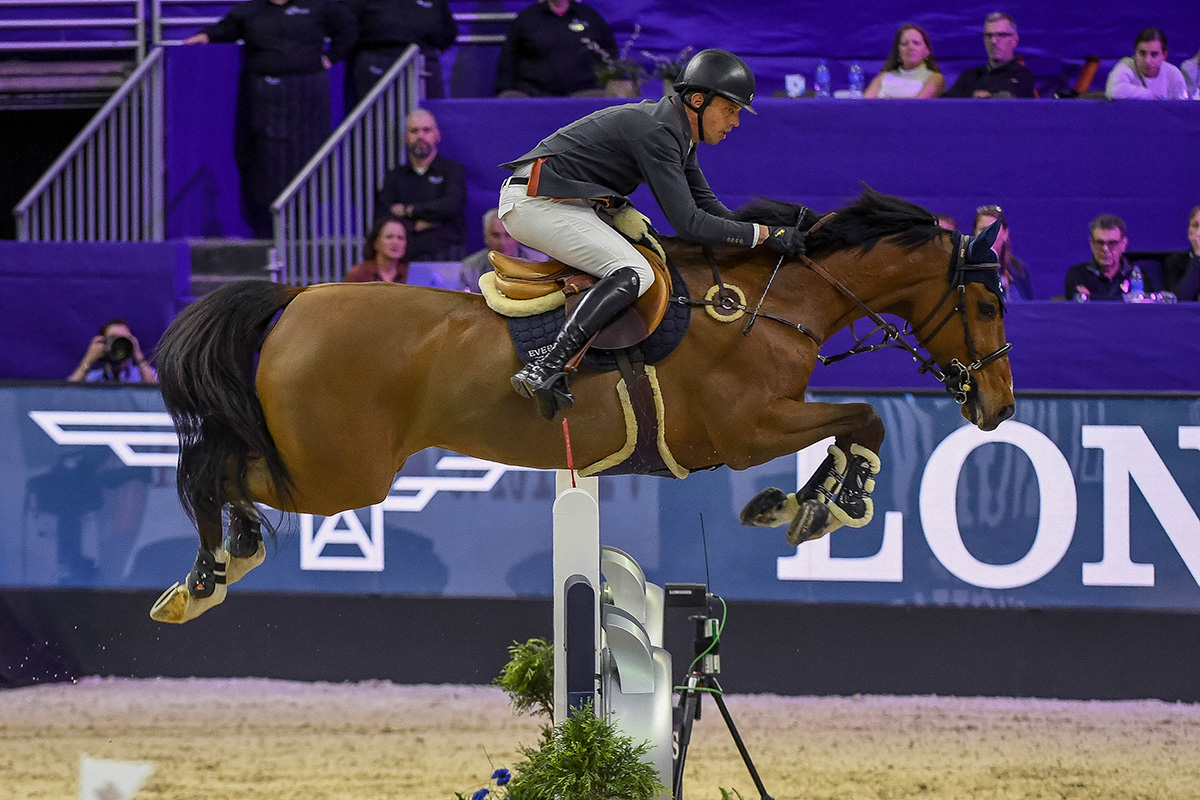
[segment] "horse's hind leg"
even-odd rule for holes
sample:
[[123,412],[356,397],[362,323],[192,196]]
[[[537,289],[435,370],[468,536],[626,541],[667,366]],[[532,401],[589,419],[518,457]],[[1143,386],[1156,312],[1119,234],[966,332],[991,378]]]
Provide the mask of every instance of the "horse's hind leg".
[[227,586],[235,583],[251,570],[260,565],[265,560],[265,547],[261,531],[261,522],[257,508],[248,501],[230,502],[230,517],[224,547],[228,555],[226,578]]
[[222,544],[221,505],[206,504],[197,516],[197,524],[201,543],[194,563],[183,583],[176,583],[165,591],[153,605],[150,614],[151,618],[161,622],[182,623],[193,619],[225,599],[227,580],[226,572],[228,555]]

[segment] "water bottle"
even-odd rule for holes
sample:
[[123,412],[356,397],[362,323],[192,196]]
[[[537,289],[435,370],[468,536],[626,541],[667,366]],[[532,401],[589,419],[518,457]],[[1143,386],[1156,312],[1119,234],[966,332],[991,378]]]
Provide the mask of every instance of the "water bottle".
[[1132,270],[1129,282],[1129,290],[1125,299],[1130,302],[1143,302],[1145,295],[1144,276],[1139,266],[1135,265]]
[[815,74],[813,89],[814,89],[814,96],[818,98],[829,98],[831,95],[831,75],[826,61],[823,59],[818,62]]
[[853,61],[849,70],[849,97],[857,99],[862,99],[865,87],[864,78],[864,73],[858,61]]

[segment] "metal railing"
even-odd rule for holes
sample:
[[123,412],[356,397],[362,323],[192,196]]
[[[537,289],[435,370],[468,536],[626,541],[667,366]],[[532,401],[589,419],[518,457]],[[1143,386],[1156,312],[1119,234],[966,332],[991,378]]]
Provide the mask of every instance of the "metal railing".
[[165,175],[163,50],[156,47],[98,112],[15,208],[18,236],[21,241],[156,241],[164,239]]
[[[185,38],[205,27],[217,23],[239,0],[150,0],[150,42],[154,44],[177,44]],[[495,25],[506,24],[516,17],[515,12],[455,12],[453,16],[457,22],[469,25]],[[491,34],[461,33],[456,40],[457,44],[481,45],[488,44],[502,44],[506,36],[502,33]],[[201,14],[201,9],[206,6],[211,7],[212,14]],[[27,0],[34,3],[39,0]],[[7,0],[0,0],[1,4]]]
[[358,259],[363,238],[370,226],[375,195],[387,171],[405,162],[404,118],[419,105],[421,89],[420,74],[424,66],[418,47],[412,46],[405,51],[272,204],[275,252],[284,282],[296,285],[338,281]]
[[[101,50],[122,49],[134,51],[138,60],[146,54],[146,18],[144,0],[0,0],[0,51],[13,52],[34,51]],[[26,10],[40,9],[39,13],[11,13],[18,9]]]

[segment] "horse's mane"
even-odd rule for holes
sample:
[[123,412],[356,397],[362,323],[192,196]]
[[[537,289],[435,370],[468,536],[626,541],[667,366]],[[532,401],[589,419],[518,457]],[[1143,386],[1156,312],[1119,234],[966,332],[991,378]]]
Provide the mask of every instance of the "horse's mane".
[[[809,255],[855,248],[868,252],[883,239],[887,238],[904,247],[916,247],[930,242],[946,231],[937,225],[935,216],[926,209],[901,198],[881,193],[867,187],[859,197],[836,211],[834,216],[810,235],[807,242]],[[765,198],[761,198],[735,211],[734,219],[770,225],[796,225],[803,205]],[[820,216],[810,211],[801,223],[805,229],[812,227]]]

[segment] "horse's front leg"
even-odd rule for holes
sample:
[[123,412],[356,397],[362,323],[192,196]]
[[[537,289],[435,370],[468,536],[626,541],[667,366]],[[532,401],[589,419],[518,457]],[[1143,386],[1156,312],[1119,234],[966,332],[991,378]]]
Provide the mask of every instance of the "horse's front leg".
[[884,427],[876,411],[868,404],[803,403],[784,399],[777,403],[768,417],[760,421],[758,446],[777,451],[771,457],[797,451],[830,436],[836,437],[826,459],[801,489],[791,494],[774,487],[762,491],[746,505],[741,514],[742,524],[760,526],[789,525],[788,543],[794,546],[806,540],[823,536],[842,526],[863,527],[873,518],[873,503],[870,497],[880,465],[877,453],[884,437]]

